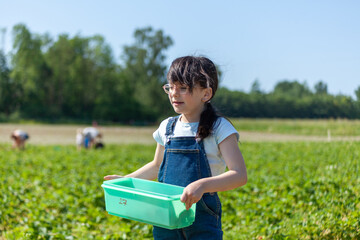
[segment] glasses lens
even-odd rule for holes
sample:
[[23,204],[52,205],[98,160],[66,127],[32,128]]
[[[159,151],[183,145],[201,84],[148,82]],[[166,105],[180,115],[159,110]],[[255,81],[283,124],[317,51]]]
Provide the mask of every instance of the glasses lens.
[[186,87],[180,87],[180,94],[186,94],[188,92],[188,88]]
[[187,94],[189,89],[188,87],[182,87],[184,86],[178,87],[172,86],[169,84],[165,84],[163,87],[163,88],[165,92],[165,93],[170,94],[170,93],[172,94],[175,90],[175,89],[181,94]]

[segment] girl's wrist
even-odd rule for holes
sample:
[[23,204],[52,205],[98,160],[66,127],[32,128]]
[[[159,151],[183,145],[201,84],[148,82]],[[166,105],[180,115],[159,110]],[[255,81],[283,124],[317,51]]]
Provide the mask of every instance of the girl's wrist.
[[200,188],[203,194],[209,192],[211,192],[211,187],[208,180],[210,179],[208,178],[203,178],[198,180],[200,185]]

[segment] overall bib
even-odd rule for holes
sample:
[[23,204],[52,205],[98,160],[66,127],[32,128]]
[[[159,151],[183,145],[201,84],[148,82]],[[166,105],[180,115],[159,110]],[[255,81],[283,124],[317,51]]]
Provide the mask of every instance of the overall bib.
[[[174,127],[179,117],[174,117],[169,120],[166,129],[166,135],[167,141],[165,144],[164,158],[159,170],[158,177],[159,182],[162,182],[185,187],[189,184],[201,178],[211,177],[211,172],[204,148],[203,141],[196,141],[195,137],[172,137],[173,133]],[[154,226],[153,233],[154,239],[189,239],[194,240],[199,239],[214,240],[222,239],[223,233],[221,229],[221,204],[217,193],[204,193],[201,199],[196,204],[196,214],[194,223],[186,228],[170,230]]]

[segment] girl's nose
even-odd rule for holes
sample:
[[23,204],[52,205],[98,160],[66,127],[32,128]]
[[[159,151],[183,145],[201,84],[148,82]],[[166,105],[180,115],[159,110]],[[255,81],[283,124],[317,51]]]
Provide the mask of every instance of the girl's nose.
[[176,88],[172,88],[174,89],[169,93],[173,96],[179,96],[180,94],[180,89]]

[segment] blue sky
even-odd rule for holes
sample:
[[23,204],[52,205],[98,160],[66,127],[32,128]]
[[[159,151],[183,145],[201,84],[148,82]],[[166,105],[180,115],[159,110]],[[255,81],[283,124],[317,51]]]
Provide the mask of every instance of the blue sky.
[[138,0],[124,1],[107,0],[103,1],[87,0],[55,0],[51,1],[39,0],[28,1],[24,0],[14,0],[10,1],[0,0],[0,29],[6,29],[4,43],[0,40],[0,48],[4,47],[7,54],[11,49],[11,29],[15,24],[24,23],[32,33],[44,34],[49,33],[55,40],[59,34],[66,33],[72,36],[79,34],[84,37],[101,34],[112,47],[115,57],[119,62],[123,46],[133,44],[133,33],[136,28],[151,26],[156,30],[161,29],[174,40],[174,45],[166,52],[168,65],[174,58],[185,55],[205,55],[218,64],[223,72],[222,86],[235,90],[249,91],[254,80],[258,79],[262,90],[267,92],[272,90],[277,82],[285,79],[306,82],[311,89],[320,80],[327,83],[329,92],[333,94],[344,94],[355,98],[354,91],[360,84],[360,1],[352,0],[339,1],[331,0],[319,0],[315,1],[305,0],[247,0],[241,1],[187,0],[177,1],[155,0]]

